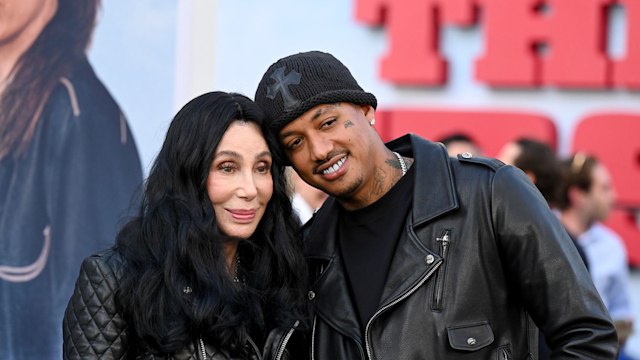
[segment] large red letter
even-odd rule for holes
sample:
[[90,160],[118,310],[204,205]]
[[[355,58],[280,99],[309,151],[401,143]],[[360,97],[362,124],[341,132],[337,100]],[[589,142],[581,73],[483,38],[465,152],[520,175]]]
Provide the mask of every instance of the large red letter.
[[370,25],[380,25],[384,23],[387,27],[389,42],[389,51],[382,59],[380,69],[380,77],[397,84],[412,85],[424,84],[433,85],[439,85],[444,83],[446,79],[446,63],[442,58],[438,50],[438,30],[437,11],[432,0],[405,1],[401,0],[357,0],[356,5],[356,18],[361,21]]
[[376,127],[383,140],[387,141],[408,133],[415,133],[431,140],[436,141],[443,137],[456,133],[463,133],[473,138],[486,156],[495,156],[504,144],[519,137],[527,137],[537,139],[556,147],[557,135],[555,125],[550,119],[540,115],[494,111],[464,111],[397,109],[385,109],[376,111]]
[[[605,6],[612,0],[482,0],[484,17],[486,53],[476,63],[476,77],[481,81],[497,86],[520,86],[555,85],[561,87],[604,87],[609,85],[608,72],[608,60],[605,53]],[[542,44],[547,45],[546,54],[538,54],[535,47]],[[546,11],[539,10],[542,3],[546,6]]]
[[627,22],[626,20],[627,30],[626,55],[624,59],[614,62],[613,69],[613,81],[616,86],[638,89],[640,86],[640,1],[634,0],[617,0],[626,8]]

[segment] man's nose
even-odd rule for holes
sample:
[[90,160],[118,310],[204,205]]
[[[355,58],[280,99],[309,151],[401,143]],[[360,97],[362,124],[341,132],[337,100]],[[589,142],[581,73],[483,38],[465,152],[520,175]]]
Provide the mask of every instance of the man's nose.
[[316,136],[318,137],[308,139],[309,145],[309,149],[311,160],[315,162],[324,161],[330,152],[333,147],[331,142],[326,139],[327,138],[320,136]]

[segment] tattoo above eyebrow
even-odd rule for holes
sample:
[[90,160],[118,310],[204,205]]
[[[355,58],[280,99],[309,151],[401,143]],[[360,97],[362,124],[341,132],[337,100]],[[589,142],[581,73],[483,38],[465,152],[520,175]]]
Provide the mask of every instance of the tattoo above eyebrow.
[[346,120],[344,124],[344,127],[347,128],[354,126],[354,123],[350,120]]

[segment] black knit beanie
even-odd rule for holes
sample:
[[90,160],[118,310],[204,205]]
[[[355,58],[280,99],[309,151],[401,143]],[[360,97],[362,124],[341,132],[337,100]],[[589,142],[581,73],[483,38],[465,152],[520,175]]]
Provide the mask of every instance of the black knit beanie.
[[376,108],[377,101],[374,95],[363,91],[346,67],[338,60],[330,54],[317,51],[311,51],[292,55],[281,59],[271,65],[264,75],[258,86],[255,97],[255,102],[262,108],[266,115],[269,128],[277,135],[284,126],[317,105],[344,102],[361,105],[370,105]]

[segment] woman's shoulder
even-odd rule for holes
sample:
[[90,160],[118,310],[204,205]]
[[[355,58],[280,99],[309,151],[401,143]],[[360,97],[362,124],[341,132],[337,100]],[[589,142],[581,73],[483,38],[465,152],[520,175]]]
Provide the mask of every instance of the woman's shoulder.
[[124,257],[113,247],[111,247],[87,257],[83,261],[81,267],[81,272],[80,277],[85,279],[92,283],[99,282],[106,280],[109,282],[117,283],[121,279],[124,272]]
[[122,257],[113,249],[109,249],[88,257],[83,261],[73,294],[66,309],[63,322],[63,348],[66,359],[100,358],[108,355],[116,359],[123,358],[127,347],[127,324],[119,310],[114,295],[118,288],[119,276],[122,272]]

